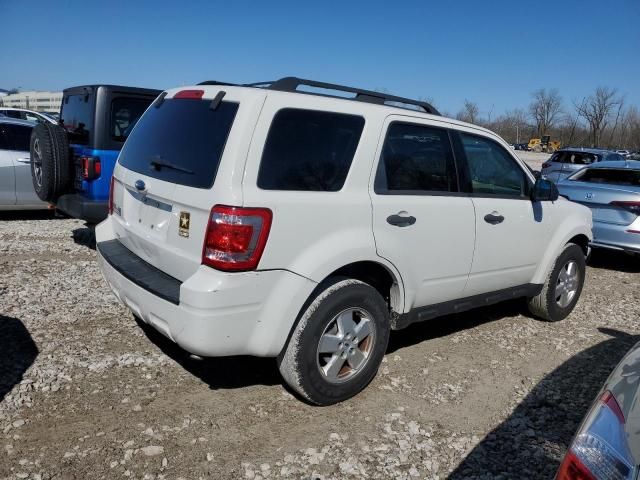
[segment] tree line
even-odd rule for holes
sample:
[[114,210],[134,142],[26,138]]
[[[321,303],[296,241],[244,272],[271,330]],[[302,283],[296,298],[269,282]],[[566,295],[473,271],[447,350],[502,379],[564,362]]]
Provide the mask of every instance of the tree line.
[[623,148],[636,151],[640,150],[640,110],[634,105],[628,105],[623,97],[615,88],[597,87],[593,93],[581,99],[566,103],[557,89],[541,88],[531,93],[531,101],[527,108],[517,108],[492,119],[490,113],[486,118],[482,117],[477,103],[465,99],[463,107],[454,117],[458,119],[483,126],[497,133],[510,143],[528,143],[530,138],[539,138],[543,135],[551,135],[551,140],[559,140],[563,146],[597,147],[615,149]]

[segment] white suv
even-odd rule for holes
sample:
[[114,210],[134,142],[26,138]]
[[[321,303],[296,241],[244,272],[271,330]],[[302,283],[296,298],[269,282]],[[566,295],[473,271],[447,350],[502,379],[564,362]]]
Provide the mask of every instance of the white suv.
[[345,400],[362,390],[375,375],[387,347],[390,332],[415,322],[512,298],[527,297],[533,314],[553,322],[569,315],[579,298],[585,275],[585,257],[591,237],[591,213],[587,208],[558,197],[554,184],[535,177],[501,138],[483,128],[442,117],[428,104],[385,94],[287,77],[273,83],[238,86],[213,82],[166,91],[152,104],[135,127],[120,154],[112,180],[109,217],[95,229],[103,274],[118,298],[140,318],[186,350],[200,356],[252,355],[276,358],[285,381],[309,402],[325,405]]

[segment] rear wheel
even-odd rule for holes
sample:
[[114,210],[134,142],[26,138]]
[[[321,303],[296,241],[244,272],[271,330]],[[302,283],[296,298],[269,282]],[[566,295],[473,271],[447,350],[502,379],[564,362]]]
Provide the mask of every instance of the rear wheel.
[[285,381],[298,393],[310,402],[320,405],[328,405],[351,398],[367,386],[375,375],[381,362],[388,343],[390,328],[388,307],[379,292],[369,285],[354,279],[337,278],[324,286],[303,313],[279,362],[280,371]]
[[586,268],[585,256],[582,248],[575,244],[570,243],[566,245],[562,252],[558,257],[540,293],[535,297],[529,299],[528,304],[531,313],[543,319],[550,321],[558,321],[567,317],[576,305],[583,287]]

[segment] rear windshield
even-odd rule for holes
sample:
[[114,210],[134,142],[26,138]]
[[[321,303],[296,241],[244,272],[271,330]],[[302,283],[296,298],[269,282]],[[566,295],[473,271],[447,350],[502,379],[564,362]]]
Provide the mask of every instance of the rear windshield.
[[62,124],[69,134],[69,140],[71,144],[87,145],[90,141],[91,132],[93,131],[94,104],[95,100],[93,95],[83,95],[70,95],[65,97],[62,104],[61,119]]
[[165,181],[197,188],[210,188],[213,184],[221,157],[239,105],[231,102],[221,102],[215,110],[210,109],[211,101],[187,99],[166,100],[158,107],[152,107],[141,118],[125,143],[119,157],[120,164],[133,171]]
[[151,98],[118,97],[112,100],[110,115],[110,136],[114,141],[124,142],[136,123],[149,105],[155,99]]
[[582,171],[572,177],[571,180],[583,182],[627,186],[640,186],[640,170],[616,169],[593,168]]

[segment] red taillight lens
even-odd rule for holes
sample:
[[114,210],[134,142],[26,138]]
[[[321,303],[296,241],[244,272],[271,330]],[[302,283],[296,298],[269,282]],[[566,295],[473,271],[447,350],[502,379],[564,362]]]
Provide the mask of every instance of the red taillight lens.
[[635,478],[635,472],[634,461],[628,446],[624,427],[625,421],[623,413],[613,395],[607,390],[594,405],[589,412],[582,427],[574,439],[556,475],[556,480],[607,480],[611,479],[622,480],[630,480]]
[[113,212],[113,207],[114,187],[114,177],[112,176],[110,180],[110,185],[108,203],[108,213],[110,216]]
[[176,99],[194,99],[201,100],[204,94],[204,90],[183,90],[176,93],[173,98]]
[[203,264],[224,271],[242,271],[256,269],[264,250],[269,233],[272,220],[272,213],[269,209],[259,208],[246,208],[217,205],[212,208],[205,237],[202,259]]
[[614,201],[609,203],[610,205],[619,207],[632,213],[636,215],[640,215],[640,201]]
[[84,180],[92,180],[98,178],[101,174],[101,163],[99,158],[95,157],[90,157],[84,156],[80,158],[82,170],[82,175]]

